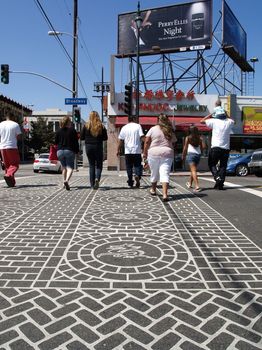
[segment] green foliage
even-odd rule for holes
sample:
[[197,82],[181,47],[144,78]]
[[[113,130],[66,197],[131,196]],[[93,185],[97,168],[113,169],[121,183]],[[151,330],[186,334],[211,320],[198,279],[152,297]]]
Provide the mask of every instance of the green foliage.
[[38,117],[36,122],[31,122],[30,141],[30,147],[34,149],[36,153],[49,152],[49,149],[50,145],[54,143],[54,140],[55,134],[53,131],[53,127],[52,123],[48,124],[47,119],[47,118],[42,117]]

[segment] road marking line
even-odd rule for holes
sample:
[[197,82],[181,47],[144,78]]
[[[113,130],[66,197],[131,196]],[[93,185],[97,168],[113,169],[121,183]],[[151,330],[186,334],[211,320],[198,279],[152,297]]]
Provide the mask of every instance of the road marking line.
[[[228,187],[235,188],[239,189],[240,190],[257,196],[262,198],[262,192],[257,190],[252,189],[243,187],[243,186],[235,184],[229,182],[225,182],[224,185]],[[214,180],[209,178],[201,177],[198,178],[207,181],[209,181],[214,183]]]

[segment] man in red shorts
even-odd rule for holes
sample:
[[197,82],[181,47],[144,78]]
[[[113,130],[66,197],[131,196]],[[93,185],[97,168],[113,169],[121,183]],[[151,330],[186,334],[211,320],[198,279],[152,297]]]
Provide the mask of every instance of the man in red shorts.
[[20,159],[18,150],[17,145],[17,139],[21,137],[21,130],[19,124],[13,121],[14,117],[10,109],[6,109],[6,120],[0,123],[0,150],[2,158],[5,168],[5,174],[4,178],[6,182],[8,187],[14,187],[16,182],[14,176],[15,172],[18,170],[19,166]]

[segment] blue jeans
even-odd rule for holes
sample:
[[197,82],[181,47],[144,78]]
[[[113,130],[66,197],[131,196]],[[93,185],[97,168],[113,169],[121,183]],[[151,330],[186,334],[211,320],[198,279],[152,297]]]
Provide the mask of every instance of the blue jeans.
[[133,180],[133,167],[135,175],[141,178],[142,174],[142,159],[141,154],[125,154],[126,168],[128,179],[128,184],[129,186],[133,186],[134,181]]
[[66,149],[60,149],[62,150],[58,150],[57,153],[58,160],[59,160],[63,168],[69,168],[74,169],[75,154],[73,151]]
[[103,145],[102,143],[99,143],[95,144],[85,144],[86,149],[86,153],[89,163],[89,169],[90,183],[91,187],[94,187],[95,181],[96,178],[99,182],[100,180],[102,172],[103,164]]
[[197,166],[199,164],[200,160],[200,154],[194,153],[188,153],[186,157],[186,162],[187,160],[188,164],[193,164]]

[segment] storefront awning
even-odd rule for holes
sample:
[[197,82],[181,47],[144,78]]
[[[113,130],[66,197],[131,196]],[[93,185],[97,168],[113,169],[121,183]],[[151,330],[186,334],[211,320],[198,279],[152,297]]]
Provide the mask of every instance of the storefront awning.
[[[176,125],[175,126],[177,131],[186,131],[191,125],[197,126],[200,131],[209,131],[210,129],[206,127],[206,125],[205,124],[201,124],[200,121],[203,117],[202,116],[198,117],[186,116],[175,116],[173,117],[169,117],[171,123]],[[145,128],[150,127],[157,124],[157,117],[155,116],[140,116],[139,119],[139,123]],[[116,116],[115,125],[116,127],[120,127],[128,123],[128,117],[124,116]]]

